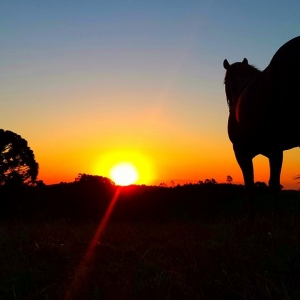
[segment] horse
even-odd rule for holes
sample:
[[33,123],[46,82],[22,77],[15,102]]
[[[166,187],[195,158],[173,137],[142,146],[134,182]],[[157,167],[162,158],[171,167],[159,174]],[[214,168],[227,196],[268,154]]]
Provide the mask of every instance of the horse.
[[266,156],[269,160],[270,171],[269,186],[273,196],[275,214],[279,214],[279,196],[281,188],[280,179],[283,157],[283,151],[300,146],[300,36],[292,39],[279,48],[266,68],[262,71],[249,64],[245,57],[242,62],[230,63],[225,59],[222,64],[226,71],[224,81],[226,98],[229,107],[228,128],[228,136],[233,145],[235,156],[243,175],[245,188],[250,200],[250,211],[249,218],[253,219],[256,213],[254,192],[255,188],[254,179],[253,158],[258,155]]

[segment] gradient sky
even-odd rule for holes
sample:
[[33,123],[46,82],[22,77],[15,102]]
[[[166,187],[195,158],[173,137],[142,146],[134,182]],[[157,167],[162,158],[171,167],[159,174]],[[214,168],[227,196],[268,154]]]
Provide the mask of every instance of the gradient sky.
[[[278,48],[288,40],[300,34],[300,1],[223,1],[219,0],[191,1],[112,1],[14,1],[1,1],[0,20],[0,128],[16,132],[27,140],[40,166],[39,179],[48,184],[74,180],[78,173],[94,174],[108,176],[108,169],[117,161],[130,160],[139,165],[141,176],[140,183],[150,184],[195,182],[209,178],[215,178],[217,182],[225,182],[227,175],[232,175],[234,183],[242,183],[242,175],[234,157],[231,143],[227,135],[227,124],[228,110],[224,92],[223,80],[225,72],[222,65],[225,58],[231,63],[246,58],[260,69],[264,69]],[[300,152],[298,148],[285,152],[281,182],[285,188],[298,188],[297,182],[293,178],[300,173]],[[256,181],[268,181],[269,172],[267,158],[259,157],[254,160]]]

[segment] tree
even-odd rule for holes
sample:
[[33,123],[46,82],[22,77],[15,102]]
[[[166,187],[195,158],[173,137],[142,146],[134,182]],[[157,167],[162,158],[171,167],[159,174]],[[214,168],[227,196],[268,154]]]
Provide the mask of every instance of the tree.
[[205,179],[204,184],[217,184],[216,180],[213,178],[209,179]]
[[217,184],[216,180],[213,178],[211,180],[212,185],[213,184]]
[[230,184],[232,184],[233,179],[229,174],[226,179],[226,181]]
[[35,183],[38,173],[38,164],[35,160],[34,154],[32,150],[28,147],[27,141],[17,134],[11,131],[0,129],[0,185],[17,185]]
[[106,177],[95,175],[91,175],[83,173],[79,173],[77,177],[75,178],[75,182],[79,182],[80,184],[99,185],[107,186],[111,186],[115,185],[113,181],[110,179]]

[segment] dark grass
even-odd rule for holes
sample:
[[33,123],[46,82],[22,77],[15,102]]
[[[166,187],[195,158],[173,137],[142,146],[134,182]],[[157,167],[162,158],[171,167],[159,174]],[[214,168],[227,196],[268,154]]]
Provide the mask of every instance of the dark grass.
[[8,222],[1,225],[0,230],[1,267],[0,276],[0,299],[63,299],[67,291],[74,293],[72,299],[300,299],[300,262],[299,221],[287,214],[283,219],[281,228],[277,228],[263,218],[257,220],[254,227],[249,229],[245,220],[221,219],[210,224],[178,221],[166,223],[110,223],[103,238],[97,245],[91,263],[85,266],[85,276],[75,288],[72,284],[77,267],[82,263],[82,258],[89,244],[96,226],[92,224],[73,224],[64,220],[36,225],[13,222]]
[[[167,206],[169,212],[151,220],[149,216],[145,220],[137,219],[132,214],[128,220],[119,210],[109,223],[103,237],[96,245],[93,257],[87,265],[82,260],[99,222],[93,221],[76,221],[69,219],[29,221],[23,218],[3,219],[0,228],[0,299],[64,299],[67,293],[72,296],[68,299],[237,299],[300,299],[300,224],[297,192],[284,191],[282,198],[282,217],[279,224],[274,224],[272,217],[271,199],[267,193],[258,194],[259,211],[254,225],[248,226],[245,199],[239,195],[229,198],[233,201],[218,201],[215,196],[211,198],[213,205],[207,199],[206,206],[192,206],[193,201],[188,204],[190,199],[194,194],[183,191],[179,198],[175,198],[173,207]],[[121,201],[132,201],[129,196]],[[136,198],[145,197],[142,193]],[[131,203],[125,210],[133,207]],[[186,201],[180,202],[181,196]],[[214,206],[217,213],[213,214]],[[79,265],[81,272],[77,273]],[[151,197],[158,196],[152,193]]]

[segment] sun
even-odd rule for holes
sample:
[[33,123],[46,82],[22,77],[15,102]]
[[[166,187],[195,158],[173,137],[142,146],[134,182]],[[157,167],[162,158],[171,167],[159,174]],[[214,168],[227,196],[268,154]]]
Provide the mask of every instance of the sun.
[[112,168],[110,172],[110,176],[114,182],[118,185],[126,186],[134,183],[138,180],[139,176],[138,172],[134,165],[130,163],[124,162],[125,163],[120,163],[116,165]]
[[109,178],[113,181],[118,185],[142,184],[146,184],[148,185],[153,183],[153,178],[155,175],[155,171],[154,167],[153,162],[149,156],[134,149],[123,149],[119,150],[109,150],[96,156],[91,167],[91,173],[103,176]]

